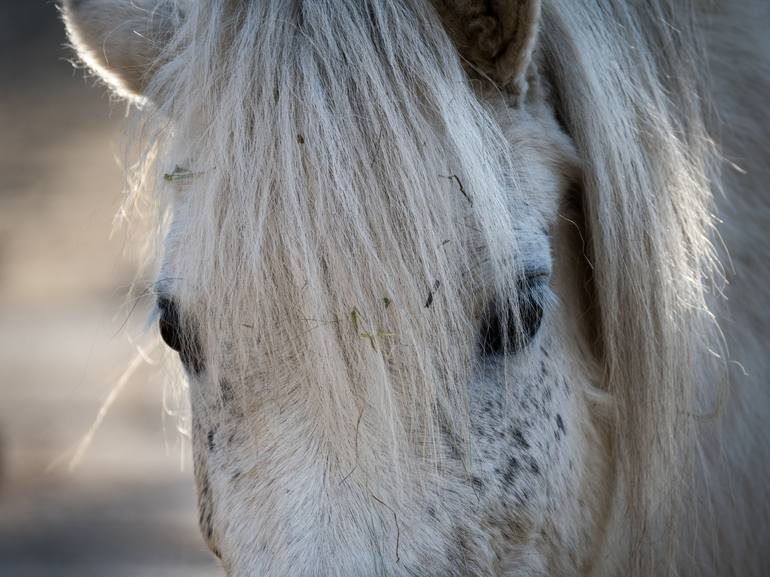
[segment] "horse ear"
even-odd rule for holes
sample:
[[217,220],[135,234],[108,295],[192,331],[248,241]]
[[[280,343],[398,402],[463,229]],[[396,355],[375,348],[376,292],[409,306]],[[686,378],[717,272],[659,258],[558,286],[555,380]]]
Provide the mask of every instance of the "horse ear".
[[180,16],[165,4],[161,7],[161,0],[62,0],[62,11],[69,38],[83,62],[111,86],[118,94],[129,98],[142,96],[161,51],[180,21]]
[[541,19],[541,0],[433,0],[450,36],[454,41],[461,56],[475,69],[503,87],[508,88],[521,96],[527,91],[527,78],[531,65]]

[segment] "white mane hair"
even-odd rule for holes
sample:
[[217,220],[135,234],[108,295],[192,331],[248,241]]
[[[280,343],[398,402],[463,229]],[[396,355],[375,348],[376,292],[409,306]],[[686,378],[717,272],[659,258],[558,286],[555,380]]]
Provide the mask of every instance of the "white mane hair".
[[[693,495],[679,493],[692,482],[695,420],[713,411],[725,385],[722,339],[707,305],[722,284],[722,273],[712,241],[715,237],[713,197],[719,186],[717,153],[708,132],[711,116],[705,83],[708,68],[692,2],[676,0],[648,1],[640,4],[615,0],[593,2],[545,1],[544,48],[563,118],[585,164],[582,205],[590,238],[591,275],[596,305],[603,384],[614,399],[615,457],[621,468],[637,544],[667,528],[678,533],[676,524],[685,509],[697,508]],[[654,555],[639,549],[635,563],[640,575],[653,575]],[[671,539],[668,554],[678,545]]]
[[[196,195],[181,232],[185,249],[174,262],[165,285],[193,315],[212,380],[227,379],[240,403],[262,403],[290,382],[298,385],[326,428],[318,433],[324,442],[347,444],[354,460],[356,422],[364,412],[380,432],[396,463],[417,443],[429,457],[442,420],[462,437],[468,426],[465,383],[473,372],[478,320],[485,302],[497,294],[515,300],[524,256],[517,253],[517,216],[511,194],[523,199],[513,147],[505,140],[498,112],[483,105],[432,6],[425,2],[336,0],[261,2],[201,1],[160,3],[158,14],[185,13],[176,34],[165,42],[146,93],[152,105],[141,134],[148,144],[139,187],[172,204],[179,195]],[[636,540],[673,522],[680,511],[681,487],[688,480],[695,393],[720,342],[706,304],[717,264],[713,248],[712,177],[716,177],[714,149],[708,137],[701,76],[705,69],[690,1],[545,0],[536,58],[551,98],[583,161],[581,196],[587,236],[601,382],[613,401],[614,456],[621,470]],[[653,556],[640,552],[635,565],[640,575],[649,575]],[[255,391],[250,382],[266,383]]]

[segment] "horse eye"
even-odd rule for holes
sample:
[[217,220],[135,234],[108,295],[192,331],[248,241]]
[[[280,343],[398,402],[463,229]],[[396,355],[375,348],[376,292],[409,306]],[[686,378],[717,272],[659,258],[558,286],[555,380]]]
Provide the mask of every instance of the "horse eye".
[[182,319],[176,302],[171,298],[165,296],[158,298],[157,305],[160,312],[158,322],[161,338],[169,348],[179,353],[183,365],[192,372],[197,374],[204,369],[204,361],[197,331],[188,319]]
[[523,349],[532,341],[540,329],[544,313],[544,306],[550,290],[548,286],[548,274],[539,274],[526,275],[519,284],[518,311],[514,311],[512,303],[508,301],[501,307],[501,303],[493,303],[482,318],[480,343],[482,354],[496,354],[503,353],[506,346],[508,351],[514,353]]
[[158,322],[160,334],[162,339],[168,347],[177,352],[181,352],[182,348],[182,336],[178,309],[175,302],[171,299],[167,297],[159,297],[157,304],[160,314]]

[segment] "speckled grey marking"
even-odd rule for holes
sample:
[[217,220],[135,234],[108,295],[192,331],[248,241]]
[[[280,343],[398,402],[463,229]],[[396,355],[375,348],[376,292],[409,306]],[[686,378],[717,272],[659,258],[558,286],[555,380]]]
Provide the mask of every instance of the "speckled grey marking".
[[199,525],[207,540],[211,541],[213,534],[213,501],[207,473],[201,473],[199,492]]
[[530,448],[530,446],[524,435],[520,429],[517,428],[512,431],[512,436],[514,441],[522,448],[526,450]]
[[554,432],[554,435],[557,441],[561,440],[562,437],[566,436],[566,432],[563,420],[560,414],[556,414],[556,428]]
[[228,380],[222,379],[220,382],[220,393],[222,402],[224,406],[230,405],[234,399],[234,392],[232,387]]
[[515,456],[511,456],[508,460],[507,466],[503,475],[503,482],[507,485],[512,486],[518,475],[519,467],[519,463]]

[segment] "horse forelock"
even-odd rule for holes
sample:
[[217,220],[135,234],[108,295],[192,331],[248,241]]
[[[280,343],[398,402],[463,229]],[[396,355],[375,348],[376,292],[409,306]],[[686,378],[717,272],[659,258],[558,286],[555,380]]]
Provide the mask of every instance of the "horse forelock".
[[194,319],[202,339],[210,381],[226,380],[243,403],[266,403],[280,391],[301,389],[308,408],[330,438],[350,440],[358,416],[364,411],[395,454],[418,441],[429,451],[436,441],[439,412],[443,427],[467,428],[467,382],[476,362],[477,324],[484,302],[501,293],[515,300],[521,268],[516,256],[517,224],[510,198],[521,187],[508,143],[498,123],[474,94],[457,56],[431,7],[402,2],[234,3],[213,1],[191,4],[184,25],[168,49],[148,95],[159,111],[150,117],[171,119],[172,132],[160,121],[156,127],[161,152],[154,169],[178,207],[177,250],[163,276],[176,279],[169,288]]

